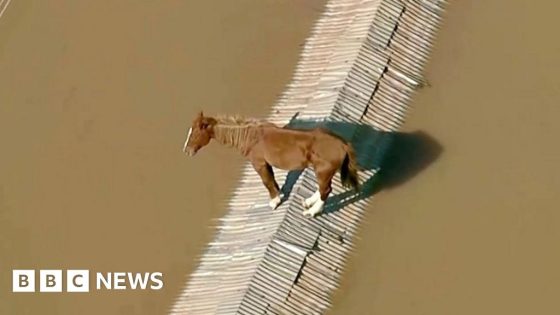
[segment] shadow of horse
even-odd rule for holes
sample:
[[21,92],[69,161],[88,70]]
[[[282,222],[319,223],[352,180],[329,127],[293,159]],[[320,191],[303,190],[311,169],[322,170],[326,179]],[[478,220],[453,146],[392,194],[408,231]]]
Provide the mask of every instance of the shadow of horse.
[[[375,171],[374,175],[362,180],[359,191],[346,191],[337,195],[330,196],[325,204],[322,214],[338,211],[347,205],[369,197],[384,189],[389,189],[399,186],[415,176],[438,159],[444,149],[433,137],[422,131],[417,131],[409,133],[399,132],[388,132],[377,130],[368,125],[336,121],[321,121],[301,120],[294,118],[284,128],[305,130],[319,127],[324,128],[343,139],[352,145],[356,153],[358,163],[361,169]],[[282,188],[285,201],[289,197],[296,182],[304,170],[289,172]]]

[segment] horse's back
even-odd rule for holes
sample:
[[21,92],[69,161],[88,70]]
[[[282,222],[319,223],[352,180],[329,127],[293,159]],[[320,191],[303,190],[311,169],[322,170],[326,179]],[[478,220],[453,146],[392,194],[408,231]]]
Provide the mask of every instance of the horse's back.
[[303,168],[308,166],[318,160],[338,161],[340,157],[345,155],[345,142],[339,137],[322,128],[317,128],[305,130],[286,128],[281,128],[274,126],[263,126],[262,133],[262,142],[259,146],[267,161],[275,167],[286,169]]
[[315,143],[328,145],[329,146],[339,144],[346,144],[345,140],[327,129],[318,127],[311,129],[280,128],[273,125],[271,126],[266,126],[264,134],[266,139],[273,142],[278,145],[282,145],[283,144],[291,146],[297,145],[300,146],[305,146],[309,147]]
[[293,169],[301,169],[308,166],[308,157],[307,152],[312,139],[312,135],[274,126],[261,126],[261,142],[255,146],[255,154],[261,154],[267,162],[277,168],[290,170]]
[[313,130],[314,136],[313,146],[313,151],[318,155],[320,159],[333,160],[337,160],[346,155],[346,141],[342,138],[328,130],[323,128],[317,128]]

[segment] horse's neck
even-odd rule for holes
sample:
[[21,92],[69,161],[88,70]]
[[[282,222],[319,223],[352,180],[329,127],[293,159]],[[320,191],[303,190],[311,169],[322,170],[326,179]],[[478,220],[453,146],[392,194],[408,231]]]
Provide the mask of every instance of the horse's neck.
[[255,142],[256,138],[258,125],[247,125],[243,126],[235,125],[221,124],[219,123],[214,126],[214,130],[213,137],[215,140],[223,145],[234,148],[238,150],[243,154],[246,154],[247,152]]

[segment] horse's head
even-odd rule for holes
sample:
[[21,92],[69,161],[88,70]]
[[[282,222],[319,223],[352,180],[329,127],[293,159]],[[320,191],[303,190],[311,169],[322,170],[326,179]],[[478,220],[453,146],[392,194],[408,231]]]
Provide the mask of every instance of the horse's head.
[[192,122],[192,125],[188,131],[186,140],[184,146],[183,150],[187,155],[192,156],[196,154],[201,148],[207,145],[210,141],[212,137],[213,131],[213,127],[217,121],[211,117],[204,117],[202,110]]

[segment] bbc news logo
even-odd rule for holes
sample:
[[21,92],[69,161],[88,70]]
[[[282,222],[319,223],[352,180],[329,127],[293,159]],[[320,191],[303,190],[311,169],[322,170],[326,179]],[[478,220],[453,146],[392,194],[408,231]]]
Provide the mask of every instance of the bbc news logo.
[[[90,270],[66,270],[65,274],[62,270],[39,270],[38,273],[34,270],[12,270],[12,292],[36,292],[38,284],[38,292],[63,292],[63,283],[65,292],[90,292]],[[98,272],[94,274],[95,290],[161,290],[163,287],[163,275],[159,272],[150,273],[112,272],[102,273]]]

